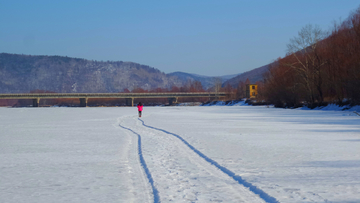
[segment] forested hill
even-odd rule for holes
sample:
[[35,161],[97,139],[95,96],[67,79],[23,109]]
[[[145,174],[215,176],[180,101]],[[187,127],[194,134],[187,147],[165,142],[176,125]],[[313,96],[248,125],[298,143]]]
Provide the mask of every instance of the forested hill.
[[131,89],[141,88],[147,90],[158,88],[169,88],[174,85],[181,86],[182,82],[176,77],[168,76],[156,69],[145,65],[141,65],[136,63],[119,61],[115,62],[104,62],[58,56],[36,56],[0,53],[0,93],[26,93],[38,89],[62,93],[81,92],[97,93],[95,92],[121,92],[125,89],[133,90]]
[[183,72],[175,72],[167,74],[169,76],[174,76],[181,80],[183,82],[183,86],[184,85],[190,81],[197,81],[201,82],[202,86],[204,89],[208,89],[214,86],[216,81],[218,80],[222,82],[227,81],[227,80],[236,76],[238,75],[228,75],[215,77],[207,76],[200,75],[187,73]]
[[238,86],[239,82],[244,82],[248,79],[249,79],[251,83],[255,83],[259,81],[263,81],[263,75],[268,71],[271,64],[270,64],[245,72],[235,77],[230,79],[223,83],[223,86],[225,86],[229,84],[233,87],[235,88]]

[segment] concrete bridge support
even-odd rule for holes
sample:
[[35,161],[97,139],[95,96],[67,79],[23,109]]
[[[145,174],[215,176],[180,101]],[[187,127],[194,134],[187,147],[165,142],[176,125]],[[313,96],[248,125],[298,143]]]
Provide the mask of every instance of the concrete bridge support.
[[33,107],[39,107],[40,98],[35,98],[37,99],[33,99]]
[[134,104],[134,98],[126,98],[125,100],[126,106],[132,106],[133,108]]
[[80,100],[80,107],[87,107],[88,98],[79,98]]
[[178,102],[178,98],[177,97],[175,98],[168,98],[169,105],[171,105]]

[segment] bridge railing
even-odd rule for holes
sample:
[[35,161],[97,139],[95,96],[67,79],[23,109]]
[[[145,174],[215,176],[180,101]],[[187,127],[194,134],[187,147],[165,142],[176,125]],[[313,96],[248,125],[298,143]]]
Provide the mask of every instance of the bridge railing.
[[4,94],[0,94],[0,99],[25,99],[46,98],[50,99],[61,98],[154,98],[165,97],[163,98],[170,97],[223,97],[227,95],[225,92],[195,92],[189,93],[179,92],[174,93],[26,93]]
[[176,103],[178,98],[185,97],[209,97],[209,98],[213,97],[217,98],[224,97],[228,96],[228,94],[224,92],[189,92],[191,93],[183,92],[163,92],[161,93],[26,93],[4,94],[0,94],[0,99],[33,99],[33,106],[35,107],[39,106],[40,99],[48,99],[71,98],[76,98],[80,99],[80,106],[87,106],[87,102],[89,98],[126,98],[126,104],[130,106],[134,106],[134,98],[169,98],[169,104]]

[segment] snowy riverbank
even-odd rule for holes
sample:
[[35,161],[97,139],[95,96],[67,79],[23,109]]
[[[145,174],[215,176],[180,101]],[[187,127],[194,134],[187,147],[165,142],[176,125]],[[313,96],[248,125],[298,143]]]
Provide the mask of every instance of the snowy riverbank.
[[[328,104],[327,106],[323,106],[314,108],[312,109],[307,107],[303,107],[297,108],[295,109],[306,110],[314,110],[333,111],[351,111],[360,112],[360,107],[359,105],[355,106],[345,105],[341,106],[336,104]],[[222,101],[215,101],[213,102],[204,104],[201,106],[251,106],[248,104],[244,102],[246,101],[226,101],[228,102]],[[271,106],[265,106],[268,107],[273,107],[273,105],[269,105]],[[187,106],[185,105],[179,105],[182,106]]]

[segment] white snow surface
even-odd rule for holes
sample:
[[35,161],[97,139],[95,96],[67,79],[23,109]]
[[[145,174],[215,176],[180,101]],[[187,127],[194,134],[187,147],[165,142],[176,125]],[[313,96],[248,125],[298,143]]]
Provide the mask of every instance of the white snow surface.
[[287,202],[291,203],[304,202],[326,202],[341,203],[360,202],[360,116],[351,111],[313,110],[309,111],[247,106],[239,104],[234,106],[158,107],[144,107],[143,117],[137,118],[137,107],[91,108],[0,108],[0,202],[9,203],[34,202],[38,203],[57,202],[250,202]]

